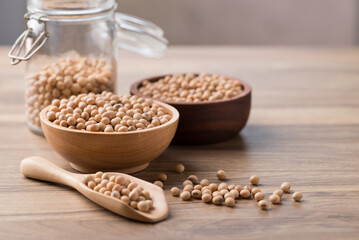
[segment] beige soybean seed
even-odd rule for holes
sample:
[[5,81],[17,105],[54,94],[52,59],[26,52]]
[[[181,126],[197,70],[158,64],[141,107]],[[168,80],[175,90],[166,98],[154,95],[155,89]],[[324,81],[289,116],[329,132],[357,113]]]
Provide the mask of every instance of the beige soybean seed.
[[295,194],[294,192],[292,196],[293,200],[298,201],[300,201],[302,198],[302,193],[300,192],[295,192]]
[[218,191],[216,191],[212,193],[213,198],[214,197],[218,196],[222,196],[222,194]]
[[159,180],[163,182],[167,180],[167,175],[163,173],[161,173],[157,175],[157,180]]
[[91,124],[93,125],[88,125],[86,128],[87,131],[95,132],[99,131],[99,126],[96,124]]
[[129,179],[125,177],[125,182],[124,186],[128,186],[130,182],[130,180]]
[[241,185],[236,185],[235,190],[237,190],[239,192],[244,189],[243,188]]
[[63,120],[61,120],[59,125],[63,127],[68,127],[67,121]]
[[150,193],[149,192],[144,190],[143,192],[142,190],[142,195],[146,200],[150,199]]
[[190,175],[189,177],[188,175],[188,180],[189,180],[194,184],[196,184],[198,181],[198,177],[194,175]]
[[221,170],[220,170],[218,171],[217,172],[217,177],[219,180],[223,180],[226,179],[226,175],[225,171]]
[[257,192],[259,193],[256,193],[254,197],[255,199],[255,200],[259,201],[264,199],[264,194],[261,192]]
[[129,196],[130,199],[134,201],[136,201],[138,199],[139,195],[137,191],[131,191],[128,196]]
[[101,178],[95,178],[94,181],[96,184],[100,184],[102,180]]
[[203,194],[201,198],[204,203],[208,203],[212,201],[212,196],[211,195],[206,193],[207,194]]
[[130,201],[130,205],[133,209],[137,209],[138,202],[136,201]]
[[67,123],[69,126],[73,126],[77,124],[75,123],[77,123],[75,118],[74,117],[71,117],[67,118]]
[[243,189],[245,190],[248,190],[250,193],[252,191],[252,187],[247,185],[246,186],[245,185]]
[[118,198],[116,199],[120,198],[120,193],[117,191],[112,191],[111,196],[111,197]]
[[132,126],[130,126],[129,128],[128,126],[128,131],[132,131],[131,132],[136,130],[136,127]]
[[269,204],[268,203],[266,200],[261,200],[258,202],[258,206],[263,210],[269,209],[268,208]]
[[120,200],[126,203],[127,204],[129,204],[131,200],[130,199],[128,196],[122,196],[121,195]]
[[202,185],[195,185],[194,188],[194,190],[202,190]]
[[148,212],[150,208],[150,206],[148,202],[146,201],[141,201],[139,202],[138,202],[137,206],[138,210],[142,211],[143,212]]
[[46,114],[46,118],[50,121],[52,121],[56,120],[56,114],[53,112],[47,112]]
[[95,179],[93,175],[85,175],[84,180],[85,183],[88,183],[90,181],[94,181],[94,179]]
[[180,194],[180,198],[184,201],[190,200],[191,196],[191,193],[188,191],[184,191]]
[[94,189],[96,187],[96,183],[93,181],[89,181],[87,184],[87,185],[90,189]]
[[233,193],[229,192],[228,192],[224,194],[224,199],[231,198],[235,198],[235,195]]
[[125,177],[123,176],[118,176],[117,178],[116,176],[115,182],[116,184],[125,185],[126,181]]
[[205,186],[209,186],[209,180],[207,179],[203,179],[200,181],[200,185],[202,185],[202,187]]
[[114,130],[113,131],[113,127],[109,126],[106,126],[104,130],[104,132],[113,132]]
[[223,197],[226,193],[230,192],[226,189],[222,189],[218,192],[220,192]]
[[185,187],[184,185],[183,191],[187,191],[192,192],[193,190],[193,186],[191,185],[186,185]]
[[153,208],[153,201],[149,199],[147,200],[145,200],[148,205],[150,209]]
[[143,196],[139,196],[138,201],[137,199],[138,203],[140,201],[145,201],[146,200]]
[[229,185],[228,188],[229,191],[233,190],[234,188],[235,190],[235,185]]
[[211,196],[212,192],[210,189],[206,189],[200,192],[202,192],[202,195],[206,194],[210,194]]
[[139,187],[137,187],[131,191],[136,191],[140,194],[138,195],[141,196],[143,191],[144,191],[143,187],[137,186]]
[[119,132],[128,132],[128,128],[124,126],[123,126],[119,128],[118,131]]
[[229,192],[232,193],[234,196],[234,198],[238,198],[240,194],[239,193],[237,190],[234,189]]
[[222,196],[214,196],[212,200],[213,204],[217,205],[221,205],[224,200]]
[[163,183],[162,182],[157,180],[158,181],[156,181],[152,184],[159,186],[161,188],[163,188]]
[[272,193],[276,195],[278,195],[281,199],[283,192],[283,191],[279,189],[277,190],[276,190]]
[[278,195],[274,194],[269,197],[269,201],[275,204],[279,203],[280,201],[280,197]]
[[102,187],[103,186],[97,185],[93,190],[97,192],[99,192]]
[[240,191],[240,196],[243,198],[249,198],[250,196],[250,192],[247,190],[245,189]]
[[194,186],[193,185],[193,182],[189,180],[185,180],[183,183],[183,186],[190,185]]
[[127,189],[128,187],[128,190],[132,191],[134,189],[138,186],[138,184],[134,182],[130,182],[132,183],[128,184]]
[[121,195],[129,196],[129,195],[131,191],[129,189],[125,188],[121,190]]
[[199,185],[202,186],[201,191],[207,190],[205,189],[211,190],[209,186],[205,186]]
[[218,189],[219,191],[223,189],[228,189],[228,184],[223,182],[218,185]]
[[233,207],[235,204],[235,199],[231,197],[229,197],[225,199],[225,205],[228,207]]
[[131,182],[132,183],[128,184],[127,188],[131,191],[137,187],[139,185],[137,183]]
[[289,192],[290,188],[291,188],[291,184],[289,182],[286,182],[282,183],[281,187],[280,187],[283,192]]
[[180,164],[176,164],[174,168],[175,172],[180,173],[184,172],[185,168],[185,166],[184,165],[179,163]]
[[180,194],[180,189],[177,187],[172,187],[170,191],[171,191],[172,196],[179,196]]
[[109,182],[107,179],[102,179],[101,182],[102,185],[106,186]]
[[93,97],[89,97],[88,99],[87,97],[86,104],[91,105],[95,104],[95,99]]
[[106,186],[107,189],[111,191],[112,191],[112,190],[115,185],[116,184],[112,182],[108,182]]
[[76,127],[78,130],[82,130],[86,128],[85,124],[81,123],[78,123],[76,126]]
[[111,176],[109,179],[109,181],[115,183],[116,176]]
[[110,123],[110,119],[106,117],[105,117],[101,119],[101,123],[106,124],[104,125],[108,125]]
[[103,173],[101,177],[103,179],[109,180],[110,177],[108,173]]
[[108,196],[111,196],[111,191],[105,191],[105,193],[104,194]]
[[208,185],[210,186],[209,187],[211,190],[213,192],[218,190],[218,188],[217,184],[213,183],[212,183]]
[[249,182],[253,185],[257,185],[259,182],[260,178],[258,176],[254,175],[253,175],[249,178]]
[[202,195],[201,191],[199,190],[193,190],[191,193],[192,197],[198,199],[200,199]]
[[112,191],[116,191],[120,192],[124,187],[118,184],[115,184],[113,188],[112,187]]
[[257,187],[256,187],[252,189],[251,192],[251,193],[254,197],[256,193],[261,192],[261,189]]

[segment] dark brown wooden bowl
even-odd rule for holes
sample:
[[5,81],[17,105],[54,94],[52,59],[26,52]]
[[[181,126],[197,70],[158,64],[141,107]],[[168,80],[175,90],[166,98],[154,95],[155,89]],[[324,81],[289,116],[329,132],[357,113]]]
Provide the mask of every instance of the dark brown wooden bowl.
[[[186,102],[178,102],[155,99],[171,105],[179,111],[180,115],[178,128],[172,143],[177,144],[187,145],[208,144],[220,142],[227,140],[237,135],[245,126],[250,113],[251,103],[251,87],[246,83],[240,80],[232,78],[233,79],[240,82],[244,88],[242,93],[232,99],[220,100],[209,102],[190,103]],[[162,75],[144,79],[131,84],[131,94],[145,97],[139,90],[143,81],[155,82],[167,75]]]

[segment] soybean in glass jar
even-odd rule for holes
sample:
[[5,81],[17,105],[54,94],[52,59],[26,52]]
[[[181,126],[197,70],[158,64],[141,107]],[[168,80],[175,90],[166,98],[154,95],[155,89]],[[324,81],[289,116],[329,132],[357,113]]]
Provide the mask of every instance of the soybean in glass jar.
[[117,5],[115,0],[27,0],[27,12],[24,17],[26,29],[15,42],[9,53],[11,63],[15,65],[22,61],[27,61],[25,77],[26,84],[25,93],[26,114],[27,122],[31,130],[37,133],[42,134],[39,116],[40,111],[51,103],[55,99],[68,98],[72,95],[93,92],[97,94],[106,91],[116,91],[117,48],[123,48],[150,57],[161,57],[167,49],[167,41],[163,36],[163,31],[156,25],[145,20],[121,13],[115,13]]

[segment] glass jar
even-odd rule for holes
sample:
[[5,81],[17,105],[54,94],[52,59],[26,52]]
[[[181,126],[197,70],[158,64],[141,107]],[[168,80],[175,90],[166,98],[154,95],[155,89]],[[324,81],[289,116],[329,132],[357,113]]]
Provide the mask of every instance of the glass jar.
[[163,31],[157,26],[145,20],[121,13],[116,13],[116,0],[27,0],[27,7],[28,13],[25,14],[25,30],[15,42],[9,53],[13,65],[23,61],[27,61],[25,78],[26,82],[25,98],[27,123],[32,131],[42,134],[39,116],[40,111],[55,99],[61,99],[87,92],[101,93],[103,91],[115,91],[117,62],[116,64],[117,49],[122,48],[151,57],[161,57],[167,49],[167,41],[163,36]]

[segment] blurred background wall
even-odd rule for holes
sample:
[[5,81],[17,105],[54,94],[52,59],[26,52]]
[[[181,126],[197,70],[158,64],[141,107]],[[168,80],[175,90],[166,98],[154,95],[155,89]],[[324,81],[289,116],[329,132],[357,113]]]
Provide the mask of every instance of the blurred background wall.
[[[151,20],[163,28],[171,44],[192,45],[202,44],[207,45],[219,44],[284,45],[298,45],[351,46],[359,44],[359,0],[308,0],[304,1],[298,0],[120,0],[118,10]],[[25,0],[0,0],[0,44],[11,44],[24,29],[23,16],[25,12]]]

